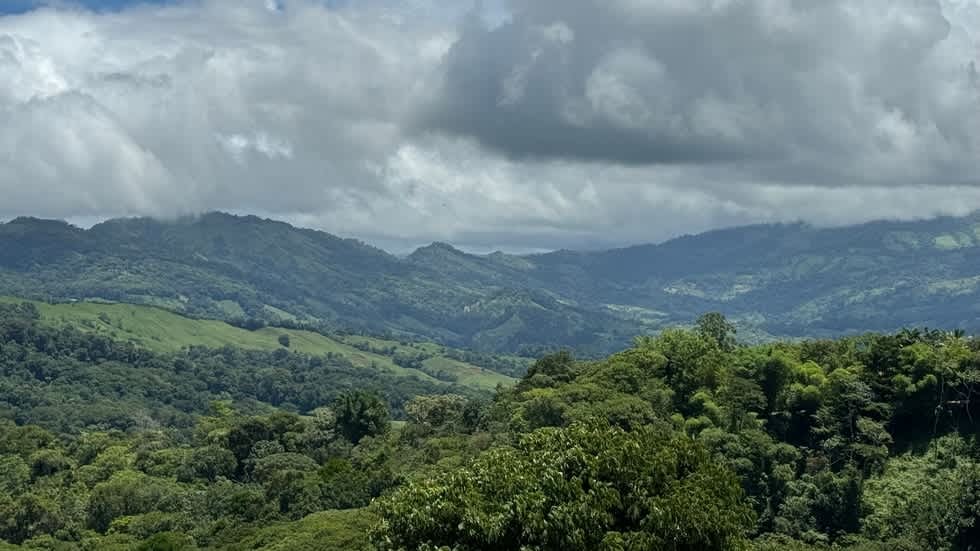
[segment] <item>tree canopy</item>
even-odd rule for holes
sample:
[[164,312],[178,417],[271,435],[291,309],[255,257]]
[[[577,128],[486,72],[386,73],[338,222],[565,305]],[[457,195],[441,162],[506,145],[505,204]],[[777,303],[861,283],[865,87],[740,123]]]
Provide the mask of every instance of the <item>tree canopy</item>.
[[638,338],[632,347],[600,360],[577,360],[569,351],[543,355],[516,385],[485,394],[384,375],[383,371],[349,367],[335,357],[305,355],[284,349],[263,352],[199,347],[165,355],[69,327],[54,328],[40,324],[31,304],[0,307],[0,549],[263,549],[502,550],[603,549],[882,551],[920,550],[967,551],[980,539],[980,450],[978,446],[980,341],[957,332],[927,330],[747,346],[734,341],[723,316],[706,316],[701,325]]

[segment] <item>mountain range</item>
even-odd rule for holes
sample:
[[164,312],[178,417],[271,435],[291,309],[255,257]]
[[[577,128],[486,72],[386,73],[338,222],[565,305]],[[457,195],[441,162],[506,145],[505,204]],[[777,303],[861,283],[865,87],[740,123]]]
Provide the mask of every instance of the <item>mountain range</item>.
[[444,243],[433,243],[401,258],[359,241],[252,216],[236,216],[217,212],[169,221],[141,218],[113,219],[83,230],[65,222],[24,217],[0,225],[0,293],[55,302],[95,300],[155,305],[195,317],[305,324],[408,338],[421,338],[481,351],[535,353],[552,346],[572,347],[584,354],[600,354],[623,347],[637,334],[654,332],[667,325],[691,323],[702,312],[720,311],[737,323],[742,337],[753,340],[777,336],[827,336],[916,325],[980,331],[980,215],[906,222],[883,221],[842,228],[818,228],[803,224],[758,225],[713,231],[654,244],[600,251],[559,251],[536,255],[468,254]]

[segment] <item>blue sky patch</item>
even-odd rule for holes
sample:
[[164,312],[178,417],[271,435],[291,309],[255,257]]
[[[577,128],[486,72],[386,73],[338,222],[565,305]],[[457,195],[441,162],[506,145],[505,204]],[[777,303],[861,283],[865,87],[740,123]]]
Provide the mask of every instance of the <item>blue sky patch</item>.
[[[152,3],[153,4],[161,4],[170,2],[173,0],[75,0],[66,4],[79,6],[97,11],[115,11],[132,5]],[[38,7],[55,3],[45,0],[0,0],[0,14],[15,14],[27,12]],[[58,2],[57,5],[63,5],[67,2]]]

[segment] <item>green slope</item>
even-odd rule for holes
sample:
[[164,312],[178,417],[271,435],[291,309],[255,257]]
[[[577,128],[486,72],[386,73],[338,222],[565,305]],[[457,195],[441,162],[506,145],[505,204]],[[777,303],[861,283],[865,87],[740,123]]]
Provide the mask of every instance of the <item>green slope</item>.
[[271,321],[297,319],[332,328],[434,341],[451,346],[490,352],[516,352],[523,348],[573,344],[580,349],[602,350],[621,347],[635,335],[636,327],[600,311],[587,311],[561,301],[541,285],[523,285],[524,273],[509,260],[467,256],[445,245],[405,260],[364,244],[270,220],[213,213],[169,222],[146,219],[113,219],[85,231],[62,222],[22,218],[0,225],[0,294],[57,302],[92,299],[159,306],[196,317],[230,320],[245,317]]
[[[364,336],[355,335],[339,337],[344,343],[360,351],[382,351],[385,358],[401,358],[417,360],[422,371],[432,374],[447,374],[451,377],[470,386],[481,388],[495,388],[498,384],[509,385],[515,381],[512,377],[448,356],[446,347],[433,343],[410,343]],[[523,372],[534,360],[511,356],[497,356],[495,357],[523,367]]]
[[953,327],[980,333],[980,215],[909,222],[879,222],[844,228],[817,228],[800,224],[762,225],[714,231],[658,244],[591,252],[564,251],[526,256],[467,254],[445,244],[433,244],[401,259],[365,244],[269,220],[214,213],[167,222],[147,219],[115,219],[85,230],[61,222],[23,218],[0,225],[0,293],[56,302],[93,299],[158,306],[195,317],[230,320],[248,318],[309,323],[320,327],[434,342],[481,352],[532,355],[559,347],[571,348],[581,355],[600,356],[626,347],[636,335],[654,333],[670,325],[688,324],[707,311],[721,311],[740,325],[740,336],[830,336],[875,330],[889,331],[908,326]]
[[[289,336],[289,350],[312,355],[341,355],[357,367],[381,369],[400,376],[413,376],[433,382],[440,380],[428,373],[441,370],[452,375],[456,383],[478,389],[492,389],[499,384],[508,385],[514,383],[511,377],[439,355],[442,346],[421,344],[407,345],[363,337],[347,337],[351,342],[309,331],[268,327],[255,331],[248,331],[217,320],[193,319],[157,307],[119,303],[83,302],[53,304],[44,302],[32,301],[37,307],[44,323],[55,325],[70,325],[83,331],[95,333],[135,344],[157,352],[169,352],[192,346],[219,348],[225,346],[261,350],[273,350],[284,348],[279,341],[281,335]],[[389,349],[404,354],[404,350],[425,351],[433,356],[423,362],[426,369],[405,368],[396,364],[392,355],[356,348],[352,342],[372,342],[374,350]],[[0,297],[0,302],[7,303],[24,302],[19,297]]]

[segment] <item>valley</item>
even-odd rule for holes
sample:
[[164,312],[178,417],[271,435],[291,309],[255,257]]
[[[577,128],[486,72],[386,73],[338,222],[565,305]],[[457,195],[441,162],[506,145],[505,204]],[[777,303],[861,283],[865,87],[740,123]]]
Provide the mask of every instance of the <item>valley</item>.
[[566,251],[524,256],[503,254],[471,255],[440,242],[423,248],[400,258],[360,242],[261,218],[214,213],[167,222],[144,219],[110,220],[85,231],[61,222],[22,218],[0,225],[0,293],[57,302],[96,300],[152,305],[187,315],[231,321],[291,322],[320,327],[330,332],[345,331],[432,342],[481,352],[529,355],[568,346],[585,355],[597,356],[625,348],[636,335],[653,333],[669,325],[690,324],[704,311],[722,311],[738,325],[743,338],[756,343],[775,338],[855,334],[865,331],[891,331],[907,326],[953,327],[969,331],[979,330],[980,217],[975,216],[908,222],[878,222],[849,227],[820,229],[800,224],[754,226],[714,231],[657,244],[602,251]]

